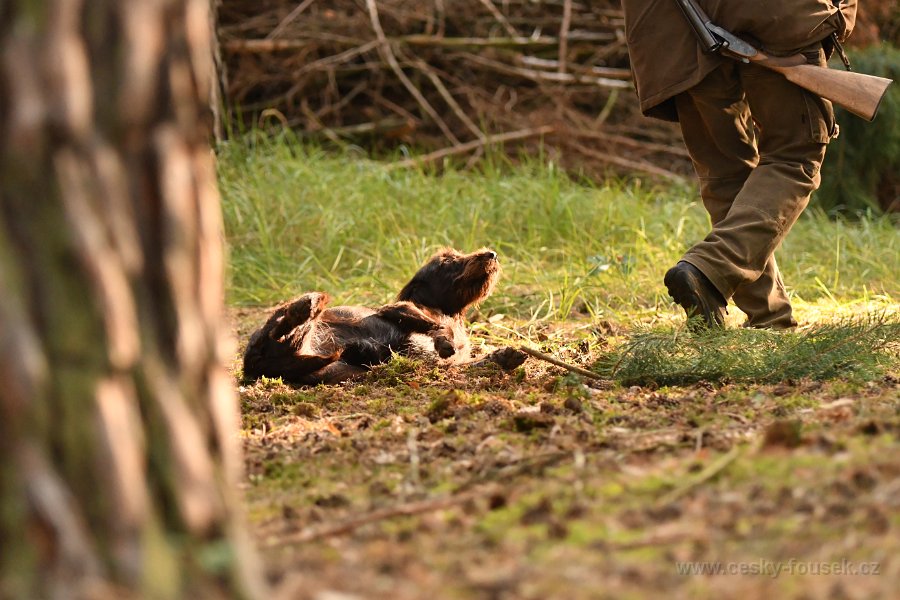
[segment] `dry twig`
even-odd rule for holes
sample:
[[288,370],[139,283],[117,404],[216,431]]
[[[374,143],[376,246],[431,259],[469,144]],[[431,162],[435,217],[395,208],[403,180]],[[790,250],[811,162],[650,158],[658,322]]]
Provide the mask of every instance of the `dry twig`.
[[427,100],[409,79],[400,66],[387,39],[381,24],[375,0],[365,0],[369,13],[372,27],[375,32],[379,42],[379,52],[409,92],[416,100],[422,108],[434,121],[448,139],[455,145],[461,144],[459,140]]
[[485,135],[465,113],[453,97],[436,73],[423,61],[418,59],[412,64],[426,75],[435,87],[456,116],[464,123],[471,133],[481,140],[485,140]]
[[552,132],[553,128],[549,126],[539,127],[539,128],[510,132],[503,134],[488,136],[481,139],[465,143],[451,148],[447,148],[418,157],[390,164],[386,168],[391,169],[404,168],[431,163],[453,155],[461,154],[489,145],[496,144],[548,134]]
[[309,7],[315,0],[304,0],[290,13],[268,34],[267,39],[271,39],[275,38],[291,23]]
[[685,483],[661,497],[658,503],[661,506],[675,502],[689,493],[694,489],[717,476],[735,461],[742,453],[743,449],[741,446],[735,445],[731,450],[709,465]]
[[613,89],[631,88],[632,84],[628,81],[568,73],[542,71],[517,67],[478,55],[469,53],[462,53],[458,55],[469,61],[495,70],[502,73],[518,76],[538,82],[568,83],[572,84],[591,85]]
[[566,146],[573,148],[582,154],[612,165],[623,167],[633,172],[642,172],[675,182],[681,184],[685,183],[685,178],[677,174],[642,160],[634,160],[594,150],[572,141],[567,141]]
[[479,0],[481,3],[504,28],[509,35],[513,37],[517,37],[520,35],[516,30],[490,0]]
[[604,379],[599,374],[565,362],[552,356],[536,350],[522,344],[518,349],[534,357],[565,369],[577,374],[593,379]]
[[560,29],[559,57],[558,60],[559,64],[558,69],[558,73],[566,73],[567,58],[568,50],[568,42],[569,30],[571,25],[572,9],[572,0],[564,0],[564,10],[562,22]]

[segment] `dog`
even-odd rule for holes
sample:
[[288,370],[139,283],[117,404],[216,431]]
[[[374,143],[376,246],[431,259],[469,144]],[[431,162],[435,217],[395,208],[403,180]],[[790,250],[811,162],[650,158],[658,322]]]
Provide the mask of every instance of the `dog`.
[[[309,292],[276,308],[263,326],[251,335],[243,360],[244,380],[255,380],[261,377],[280,378],[286,382],[305,385],[338,383],[363,373],[375,365],[387,362],[394,353],[405,355],[428,354],[437,356],[445,364],[461,364],[470,360],[471,348],[464,324],[464,316],[467,309],[488,297],[496,284],[501,270],[496,251],[486,248],[465,255],[449,247],[435,253],[400,291],[395,302],[376,308],[345,306],[328,307],[329,297],[325,292]],[[525,358],[505,351],[490,359],[505,369],[516,368]]]

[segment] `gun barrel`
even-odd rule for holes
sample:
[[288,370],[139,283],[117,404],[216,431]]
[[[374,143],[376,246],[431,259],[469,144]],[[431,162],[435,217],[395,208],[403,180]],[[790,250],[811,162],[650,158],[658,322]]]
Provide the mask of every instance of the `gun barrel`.
[[707,25],[709,19],[702,10],[693,0],[676,0],[684,15],[693,29],[697,37],[704,52],[709,53],[715,52],[722,46],[722,42],[708,29]]

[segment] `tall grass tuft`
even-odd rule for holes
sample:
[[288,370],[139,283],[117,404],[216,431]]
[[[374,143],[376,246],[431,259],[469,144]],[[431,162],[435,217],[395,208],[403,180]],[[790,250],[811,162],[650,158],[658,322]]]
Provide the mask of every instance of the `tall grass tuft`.
[[870,380],[900,367],[900,317],[881,314],[834,323],[820,324],[798,332],[776,332],[746,329],[712,330],[697,333],[686,330],[670,331],[648,331],[637,333],[619,347],[603,356],[594,367],[597,371],[626,385],[682,385],[700,382],[773,383],[800,379],[823,380],[835,379],[854,380]]

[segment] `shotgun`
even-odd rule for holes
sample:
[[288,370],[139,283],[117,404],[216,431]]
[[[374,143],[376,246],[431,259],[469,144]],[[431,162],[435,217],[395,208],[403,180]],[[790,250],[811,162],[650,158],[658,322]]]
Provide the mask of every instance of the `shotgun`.
[[750,44],[712,22],[695,0],[675,0],[678,4],[697,37],[703,51],[709,53],[717,52],[722,55],[747,63],[754,63],[780,73],[793,83],[844,108],[850,112],[869,121],[873,120],[880,104],[892,80],[880,77],[808,64],[802,54],[785,57],[768,56]]

